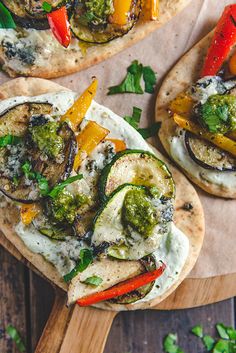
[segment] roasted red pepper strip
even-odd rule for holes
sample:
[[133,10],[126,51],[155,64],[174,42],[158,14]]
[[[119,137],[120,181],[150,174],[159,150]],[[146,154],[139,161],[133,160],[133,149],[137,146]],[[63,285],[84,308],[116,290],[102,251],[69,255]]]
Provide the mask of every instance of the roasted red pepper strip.
[[47,14],[48,21],[51,29],[55,37],[61,45],[67,48],[69,46],[71,39],[70,22],[69,24],[67,10],[65,6],[64,6],[56,10],[51,12]]
[[153,271],[142,274],[128,280],[120,283],[107,290],[92,294],[86,297],[77,300],[77,304],[80,306],[88,306],[96,303],[114,298],[118,296],[123,295],[143,286],[155,280],[162,275],[166,268],[166,266],[163,262],[162,265],[157,269]]
[[216,27],[213,38],[206,57],[202,72],[201,73],[201,77],[208,76],[213,76],[217,74],[224,62],[227,58],[231,48],[236,42],[236,4],[230,5],[226,7]]

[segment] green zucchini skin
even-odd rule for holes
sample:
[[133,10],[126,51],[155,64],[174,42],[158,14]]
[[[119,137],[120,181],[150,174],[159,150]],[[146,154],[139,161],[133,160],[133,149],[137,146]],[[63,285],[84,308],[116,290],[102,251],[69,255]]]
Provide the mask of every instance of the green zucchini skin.
[[[116,304],[125,305],[134,303],[142,299],[148,295],[152,289],[155,283],[155,281],[152,282],[133,291],[121,296],[112,299],[108,301],[114,304]],[[156,262],[155,258],[151,255],[149,255],[140,260],[141,264],[142,263],[146,270],[146,272],[155,270],[157,266],[156,267]]]
[[103,25],[99,25],[95,26],[90,24],[84,25],[80,23],[80,16],[81,8],[86,11],[86,7],[82,1],[75,3],[74,9],[70,18],[71,29],[75,37],[80,40],[88,43],[97,44],[103,44],[108,42],[116,38],[121,37],[129,32],[133,27],[137,21],[141,12],[141,0],[133,0],[129,20],[127,24],[123,26],[116,25],[111,23],[109,23],[109,19],[107,19],[107,23]]
[[[148,151],[127,149],[127,150],[117,153],[113,159],[103,170],[99,180],[98,186],[100,197],[103,202],[110,196],[110,192],[108,192],[107,188],[108,182],[112,172],[116,169],[117,163],[118,162],[122,161],[122,158],[127,156],[132,158],[132,154],[136,158],[143,158],[142,156],[149,159],[149,158],[157,163],[157,168],[161,170],[165,176],[165,180],[169,183],[169,193],[162,195],[168,199],[170,198],[174,198],[175,194],[175,187],[173,179],[171,174],[168,168],[165,163],[158,159],[155,155]],[[129,184],[149,186],[147,185],[141,183],[136,184],[135,181],[129,180],[125,181]],[[118,185],[118,187],[122,184]],[[155,185],[157,187],[159,186]]]

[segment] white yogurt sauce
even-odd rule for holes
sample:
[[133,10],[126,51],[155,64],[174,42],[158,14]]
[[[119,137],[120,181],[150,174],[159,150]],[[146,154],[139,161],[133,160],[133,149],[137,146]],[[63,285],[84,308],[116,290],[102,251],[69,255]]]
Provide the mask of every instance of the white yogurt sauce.
[[199,180],[204,180],[210,183],[230,189],[236,187],[236,172],[208,170],[202,167],[193,160],[190,156],[186,148],[184,138],[184,131],[179,129],[178,131],[178,135],[173,137],[169,137],[170,149],[170,153],[175,162],[181,166],[185,170]]
[[[84,243],[75,238],[69,238],[63,242],[47,238],[38,232],[32,225],[28,226],[19,223],[15,229],[17,233],[26,245],[32,252],[40,254],[55,266],[60,274],[64,275],[70,271],[75,265],[76,261],[79,257],[80,249],[85,247]],[[171,234],[172,239],[169,250],[167,250],[166,243],[166,236],[162,236],[160,247],[154,254],[157,260],[162,260],[167,264],[167,268],[162,277],[157,280],[153,290],[141,301],[146,301],[165,292],[178,278],[178,274],[181,270],[186,260],[189,246],[187,237],[173,225]],[[93,120],[104,127],[110,130],[109,137],[123,139],[128,147],[126,148],[140,149],[152,152],[152,150],[139,133],[120,117],[107,108],[100,105],[93,101],[81,126],[83,128],[89,120]],[[48,102],[53,104],[55,114],[64,114],[77,98],[77,94],[70,91],[63,91],[58,93],[48,94],[35,97],[19,97],[13,98],[0,102],[0,113],[17,104],[28,102]],[[93,154],[95,158],[100,153],[100,146]],[[78,181],[78,185],[84,181]]]

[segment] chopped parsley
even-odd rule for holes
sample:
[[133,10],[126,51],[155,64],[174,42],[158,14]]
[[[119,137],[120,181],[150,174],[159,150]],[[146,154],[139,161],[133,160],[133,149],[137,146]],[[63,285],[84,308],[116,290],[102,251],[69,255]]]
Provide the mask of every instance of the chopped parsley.
[[82,283],[94,286],[96,287],[100,285],[103,281],[101,277],[97,276],[93,276],[89,277],[84,281]]
[[141,109],[137,107],[133,107],[133,111],[132,116],[126,116],[125,115],[124,120],[127,122],[135,129],[137,130],[140,122],[142,111]]
[[42,8],[45,12],[50,13],[52,10],[52,5],[45,1],[44,1],[42,5]]
[[[148,93],[153,93],[154,91],[154,86],[156,83],[156,75],[155,73],[150,66],[144,66],[136,60],[132,62],[132,64],[128,67],[127,72],[127,74],[123,81],[118,85],[116,86],[109,87],[108,95],[110,95],[122,93],[131,93],[142,94],[145,92],[144,91]],[[143,90],[141,83],[141,79],[143,78],[145,86]]]
[[207,350],[207,351],[211,351],[213,349],[215,342],[215,341],[211,336],[207,335],[206,335],[202,337],[202,340],[204,345]]
[[203,338],[203,327],[201,325],[198,325],[194,326],[191,330],[191,331],[194,335],[198,337]]
[[0,137],[0,148],[3,147],[5,147],[9,145],[14,145],[18,144],[22,141],[21,137],[16,136],[8,134],[9,135],[6,135],[2,137]]
[[8,325],[6,329],[6,332],[16,344],[17,347],[20,352],[26,352],[26,348],[22,339],[19,333],[15,327],[11,325]]
[[16,27],[16,25],[13,19],[11,14],[7,8],[0,2],[0,29],[15,29]]
[[163,344],[164,352],[169,353],[184,353],[182,349],[177,345],[177,338],[178,340],[177,334],[169,333],[164,339]]
[[39,173],[32,170],[32,166],[30,162],[28,161],[26,161],[21,167],[23,173],[27,179],[32,180],[36,180],[38,184],[40,191],[40,192],[42,196],[46,196],[49,192],[49,187],[47,179]]
[[150,127],[144,128],[139,128],[138,131],[142,136],[145,139],[152,137],[156,135],[157,135],[158,132],[161,126],[161,122],[157,122],[153,123]]
[[92,250],[88,249],[81,249],[80,252],[80,258],[78,262],[72,271],[65,275],[64,278],[65,282],[68,282],[72,280],[77,274],[82,272],[92,263],[93,259],[93,255]]

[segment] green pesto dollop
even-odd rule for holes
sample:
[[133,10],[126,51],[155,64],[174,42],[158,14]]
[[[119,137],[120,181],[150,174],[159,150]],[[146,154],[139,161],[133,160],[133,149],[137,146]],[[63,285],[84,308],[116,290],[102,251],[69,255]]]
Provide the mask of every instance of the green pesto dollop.
[[85,195],[81,194],[73,195],[65,189],[63,189],[57,196],[55,199],[51,200],[50,204],[50,208],[52,215],[53,219],[57,222],[62,223],[68,222],[69,224],[73,223],[76,217],[79,207],[88,202],[88,197]]
[[228,132],[236,129],[236,97],[232,95],[221,95],[217,94],[217,95],[210,96],[204,104],[200,106],[199,117],[200,123],[205,127],[212,133],[220,133],[224,134]]
[[63,150],[64,144],[63,137],[59,136],[57,132],[59,127],[59,123],[53,121],[49,121],[45,123],[46,124],[31,127],[30,130],[31,135],[34,142],[42,152],[43,152],[49,157],[53,158],[57,158]]
[[86,17],[88,20],[88,22],[92,22],[94,25],[98,25],[107,22],[107,16],[111,15],[114,11],[113,2],[113,0],[91,0],[89,1],[85,1],[86,9]]
[[150,199],[147,195],[146,190],[142,189],[132,190],[128,191],[125,197],[122,209],[122,219],[125,226],[129,226],[145,237],[148,237],[151,233],[153,229],[158,222],[157,213],[155,208]]

